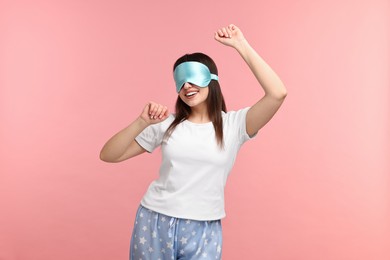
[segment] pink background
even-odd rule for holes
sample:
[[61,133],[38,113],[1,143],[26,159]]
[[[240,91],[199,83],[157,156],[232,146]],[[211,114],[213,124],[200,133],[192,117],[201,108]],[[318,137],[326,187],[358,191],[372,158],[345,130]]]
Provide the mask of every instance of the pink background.
[[389,164],[390,100],[390,8],[388,0],[346,1],[185,1],[8,1],[0,2],[0,228],[0,260],[86,260],[127,260],[133,222],[138,204],[150,182],[156,178],[160,160],[159,152],[143,155],[119,164],[108,164],[99,160],[99,151],[108,138],[135,119],[147,101],[152,100],[173,107],[176,96],[172,75],[172,66],[176,58],[187,52],[201,51],[210,55],[219,67],[220,81],[229,109],[238,109],[252,104],[264,94],[247,66],[234,50],[213,40],[213,33],[220,27],[233,23],[240,27],[251,44],[279,75],[285,84],[289,94],[281,109],[256,138],[244,145],[226,186],[227,216],[223,221],[224,240],[223,259],[278,259],[390,260]]

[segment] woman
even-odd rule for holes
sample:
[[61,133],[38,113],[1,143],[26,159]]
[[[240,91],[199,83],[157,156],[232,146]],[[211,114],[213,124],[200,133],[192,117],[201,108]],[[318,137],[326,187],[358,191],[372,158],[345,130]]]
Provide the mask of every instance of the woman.
[[160,145],[163,156],[159,179],[152,182],[143,198],[137,212],[131,242],[130,259],[221,259],[222,241],[221,219],[225,217],[224,204],[224,189],[227,177],[233,165],[238,151],[242,144],[253,137],[275,114],[285,99],[287,92],[282,82],[277,75],[256,52],[249,44],[238,27],[232,24],[218,30],[213,37],[219,42],[236,49],[248,65],[264,90],[265,94],[255,105],[236,111],[226,112],[226,108],[219,84],[217,67],[210,57],[201,53],[187,54],[178,59],[174,65],[174,77],[178,94],[176,105],[176,114],[170,114],[166,106],[152,102],[147,103],[140,116],[127,127],[112,137],[103,147],[99,158],[107,162],[119,162],[133,157],[146,151],[151,152]]

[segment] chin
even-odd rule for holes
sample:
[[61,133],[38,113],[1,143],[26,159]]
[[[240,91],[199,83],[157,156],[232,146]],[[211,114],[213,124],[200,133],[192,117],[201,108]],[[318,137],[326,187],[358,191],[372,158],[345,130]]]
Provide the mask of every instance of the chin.
[[194,107],[200,104],[197,102],[184,102],[190,107]]

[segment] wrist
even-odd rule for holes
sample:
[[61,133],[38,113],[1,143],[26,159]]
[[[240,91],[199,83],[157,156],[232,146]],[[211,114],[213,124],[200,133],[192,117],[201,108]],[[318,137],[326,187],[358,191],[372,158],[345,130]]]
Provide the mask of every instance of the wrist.
[[241,53],[245,52],[246,48],[247,50],[249,46],[250,48],[249,42],[244,38],[238,41],[237,42],[235,46],[235,49],[240,53]]
[[136,121],[136,122],[140,127],[145,128],[149,126],[150,124],[150,122],[149,122],[140,116],[139,116]]

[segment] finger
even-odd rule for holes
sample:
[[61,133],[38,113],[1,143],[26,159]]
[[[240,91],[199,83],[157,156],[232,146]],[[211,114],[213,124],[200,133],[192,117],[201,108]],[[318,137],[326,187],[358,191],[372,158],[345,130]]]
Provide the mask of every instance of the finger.
[[156,111],[154,115],[154,119],[157,119],[160,115],[162,112],[164,108],[164,106],[160,104],[159,103],[156,109]]
[[228,26],[227,31],[229,35],[229,38],[231,38],[233,34],[232,30],[231,30]]
[[218,35],[219,37],[223,37],[224,35],[221,29],[218,30]]
[[153,118],[156,112],[157,108],[158,105],[155,103],[150,103],[149,115],[150,119],[154,119]]
[[224,43],[225,38],[220,36],[216,31],[215,36],[215,40],[221,43]]
[[218,32],[215,32],[214,36],[215,40],[220,41],[220,37]]
[[223,36],[227,38],[229,37],[229,35],[225,27],[223,29],[222,27]]
[[163,109],[159,116],[160,119],[166,118],[169,114],[168,112],[168,108],[166,106],[164,107],[163,108]]
[[144,108],[143,111],[143,113],[149,115],[150,105],[150,103],[147,103]]
[[162,105],[158,105],[157,110],[156,108],[156,113],[154,114],[153,119],[155,119],[159,117],[160,117],[160,115],[163,109],[163,106]]

